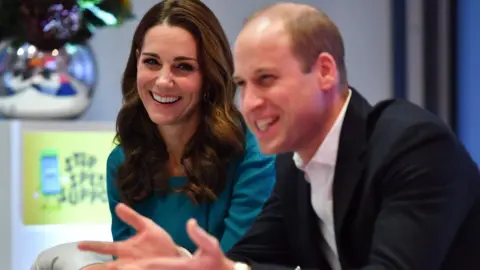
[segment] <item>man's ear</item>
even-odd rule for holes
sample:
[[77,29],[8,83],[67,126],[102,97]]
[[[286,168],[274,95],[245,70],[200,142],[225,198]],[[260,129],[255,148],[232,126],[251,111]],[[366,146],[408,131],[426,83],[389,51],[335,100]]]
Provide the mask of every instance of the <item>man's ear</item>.
[[338,82],[338,72],[336,62],[332,55],[328,53],[322,53],[318,55],[318,56],[313,68],[314,68],[317,75],[318,80],[319,84],[321,90],[329,90],[333,88]]

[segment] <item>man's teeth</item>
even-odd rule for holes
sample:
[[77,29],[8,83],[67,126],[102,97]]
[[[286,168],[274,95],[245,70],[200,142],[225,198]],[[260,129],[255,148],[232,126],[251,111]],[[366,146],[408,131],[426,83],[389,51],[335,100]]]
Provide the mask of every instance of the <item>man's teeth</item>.
[[161,103],[173,103],[179,100],[180,98],[180,96],[174,97],[164,97],[157,95],[153,93],[152,94],[153,98],[157,101]]
[[271,117],[273,118],[269,118],[256,121],[256,127],[261,131],[265,131],[270,125],[271,124],[275,121],[275,118]]

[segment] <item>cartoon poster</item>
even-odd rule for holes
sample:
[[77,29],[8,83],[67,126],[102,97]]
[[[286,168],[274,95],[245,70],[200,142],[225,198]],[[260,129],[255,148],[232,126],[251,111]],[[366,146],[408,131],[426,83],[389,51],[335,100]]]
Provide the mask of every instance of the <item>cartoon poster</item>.
[[106,193],[106,161],[110,152],[114,147],[113,140],[114,132],[77,131],[35,132],[25,132],[23,136],[23,221],[25,225],[68,224],[102,224],[110,222],[110,213],[108,207]]

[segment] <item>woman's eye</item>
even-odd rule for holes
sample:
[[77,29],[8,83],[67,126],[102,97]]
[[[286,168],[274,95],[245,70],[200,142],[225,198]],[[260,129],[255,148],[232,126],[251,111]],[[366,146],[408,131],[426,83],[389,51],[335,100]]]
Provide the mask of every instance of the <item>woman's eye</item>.
[[192,65],[183,63],[184,64],[179,64],[177,67],[178,69],[186,71],[193,71],[194,69],[194,67]]
[[154,59],[150,58],[146,59],[142,62],[148,65],[157,65],[158,63],[158,61]]

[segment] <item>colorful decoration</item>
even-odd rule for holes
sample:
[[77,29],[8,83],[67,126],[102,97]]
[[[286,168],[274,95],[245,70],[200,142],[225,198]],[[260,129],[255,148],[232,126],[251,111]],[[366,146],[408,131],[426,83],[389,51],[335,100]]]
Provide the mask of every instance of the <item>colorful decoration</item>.
[[86,42],[93,34],[96,29],[103,27],[111,27],[121,25],[124,21],[133,17],[131,10],[131,6],[130,1],[126,0],[2,0],[0,3],[0,41],[10,40],[14,40],[15,44],[20,45],[26,43],[33,45],[40,50],[49,50],[58,49],[64,44],[68,42],[77,44]]
[[95,60],[92,51],[86,43],[98,28],[119,26],[126,20],[132,18],[130,1],[126,0],[0,0],[0,115],[9,118],[38,119],[73,119],[79,117],[90,105],[97,77]]
[[90,105],[97,77],[96,67],[93,55],[89,47],[85,45],[77,45],[67,44],[59,49],[55,49],[51,51],[40,51],[34,45],[25,44],[19,47],[7,46],[3,49],[0,48],[0,89],[0,114],[8,118],[37,119],[73,119],[81,115]]
[[107,201],[105,168],[108,155],[115,146],[113,142],[114,132],[100,131],[27,131],[22,135],[22,155],[23,159],[22,168],[22,185],[23,225],[71,224],[109,224],[110,220],[109,210]]

